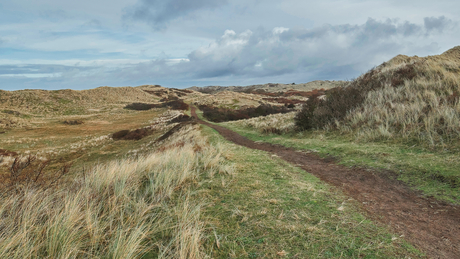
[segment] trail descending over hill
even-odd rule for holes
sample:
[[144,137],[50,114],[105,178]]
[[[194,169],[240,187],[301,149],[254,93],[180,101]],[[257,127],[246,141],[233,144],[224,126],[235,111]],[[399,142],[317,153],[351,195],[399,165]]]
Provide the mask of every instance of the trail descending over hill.
[[272,153],[316,176],[322,180],[341,189],[347,194],[363,204],[362,208],[368,212],[375,219],[381,221],[392,226],[395,231],[403,235],[407,240],[426,253],[430,258],[460,258],[460,207],[430,198],[421,197],[418,193],[410,189],[403,183],[393,179],[391,172],[379,172],[358,168],[350,168],[336,164],[334,158],[321,158],[311,153],[298,151],[283,146],[257,142],[252,141],[226,128],[199,119],[196,113],[196,108],[192,106],[191,114],[198,122],[214,129],[231,142],[246,147]]

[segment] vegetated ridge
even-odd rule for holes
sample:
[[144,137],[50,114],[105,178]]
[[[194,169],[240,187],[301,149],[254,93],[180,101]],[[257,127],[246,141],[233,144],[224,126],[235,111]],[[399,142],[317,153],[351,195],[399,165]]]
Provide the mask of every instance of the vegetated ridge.
[[271,83],[255,85],[243,86],[215,86],[197,87],[195,86],[187,88],[188,89],[200,92],[209,94],[213,94],[224,91],[243,92],[247,93],[256,92],[282,92],[290,90],[305,91],[310,91],[316,89],[322,89],[320,88],[328,89],[336,87],[344,83],[343,81],[316,80],[306,83],[302,83],[298,84],[294,83],[289,84],[275,83]]
[[404,142],[422,143],[429,146],[446,146],[458,145],[460,138],[460,46],[451,49],[440,55],[424,57],[411,57],[400,55],[372,69],[344,86],[331,89],[326,93],[326,98],[310,98],[296,118],[296,123],[299,129],[331,129],[353,134],[359,139],[370,141],[398,139]]

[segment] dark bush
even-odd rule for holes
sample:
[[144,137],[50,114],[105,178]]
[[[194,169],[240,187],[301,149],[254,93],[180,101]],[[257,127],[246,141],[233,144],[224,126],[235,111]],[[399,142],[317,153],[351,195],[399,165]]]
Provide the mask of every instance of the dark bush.
[[125,140],[139,140],[147,136],[152,134],[152,131],[147,129],[137,129],[133,131],[131,131],[122,138]]
[[63,123],[67,125],[79,125],[84,123],[84,121],[82,120],[65,120]]
[[182,102],[184,101],[179,99],[174,101],[168,102],[164,104],[166,107],[170,107],[171,109],[178,110],[187,110],[189,109],[189,105],[184,102]]
[[122,130],[112,134],[112,138],[115,140],[139,140],[147,136],[152,134],[152,131],[148,129],[142,128],[141,129],[137,129],[132,131],[128,130]]
[[115,133],[112,134],[112,138],[115,140],[117,140],[121,139],[127,135],[130,131],[128,130],[122,130],[120,131],[119,131]]
[[[325,91],[326,96],[325,100],[319,100],[318,96],[324,92],[323,89],[311,92],[312,95],[303,106],[301,111],[299,111],[295,118],[295,122],[298,130],[319,129],[327,125],[336,120],[341,121],[344,119],[348,112],[359,106],[364,102],[367,95],[370,91],[374,91],[383,88],[387,79],[374,68],[361,77],[349,83],[348,86],[341,86]],[[415,65],[407,65],[393,72],[390,83],[393,87],[397,87],[403,84],[405,80],[411,80],[416,76]]]
[[204,105],[199,106],[199,109],[203,111],[203,116],[207,119],[214,122],[218,122],[231,121],[245,119],[273,114],[280,113],[287,113],[293,110],[283,106],[275,106],[264,104],[257,107],[253,107],[237,110],[221,108],[212,107]]
[[190,116],[186,115],[179,115],[179,116],[170,121],[170,123],[175,123],[186,122],[192,120],[192,118]]
[[135,103],[130,104],[124,107],[125,109],[136,110],[149,110],[153,108],[164,108],[168,107],[175,110],[187,110],[189,109],[189,105],[183,102],[184,101],[179,99],[177,100],[165,102],[158,104]]
[[134,110],[149,110],[153,108],[155,108],[155,104],[137,103],[133,103],[124,107],[125,109]]

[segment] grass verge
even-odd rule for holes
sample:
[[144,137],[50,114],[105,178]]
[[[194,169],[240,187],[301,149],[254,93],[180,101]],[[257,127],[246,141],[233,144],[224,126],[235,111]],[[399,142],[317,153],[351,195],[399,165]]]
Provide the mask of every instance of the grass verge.
[[311,150],[318,153],[321,156],[332,156],[338,158],[341,164],[348,166],[358,166],[369,167],[381,170],[390,170],[398,173],[398,179],[403,181],[418,190],[422,191],[425,195],[456,204],[460,204],[460,163],[458,159],[458,153],[446,152],[434,152],[414,146],[410,147],[404,145],[390,144],[379,142],[368,142],[370,143],[357,142],[352,139],[332,133],[328,133],[323,131],[309,131],[296,134],[274,135],[276,134],[262,134],[253,130],[245,128],[234,123],[224,123],[222,125],[237,132],[242,135],[254,141],[262,141],[303,150]]
[[343,195],[337,188],[326,185],[315,177],[265,152],[254,150],[231,144],[209,127],[202,126],[202,130],[208,135],[211,143],[222,143],[226,152],[222,154],[231,162],[237,164],[237,173],[230,176],[216,177],[203,183],[199,189],[200,195],[208,202],[201,213],[208,223],[204,248],[212,258],[360,258],[418,258],[424,256],[402,239],[390,231],[388,227],[372,222],[361,213],[357,202]]

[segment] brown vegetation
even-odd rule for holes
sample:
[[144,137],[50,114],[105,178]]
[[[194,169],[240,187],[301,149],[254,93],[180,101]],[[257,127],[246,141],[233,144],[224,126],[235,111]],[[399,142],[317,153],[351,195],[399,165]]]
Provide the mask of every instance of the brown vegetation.
[[[306,101],[296,99],[278,98],[262,98],[262,100],[270,102],[274,102],[287,105],[293,105],[301,103],[303,103]],[[292,106],[288,108],[293,108]]]
[[321,128],[326,129],[337,129],[343,132],[355,133],[357,137],[365,140],[400,139],[407,141],[426,144],[432,146],[448,146],[455,145],[460,138],[460,108],[459,104],[460,86],[460,60],[458,59],[460,47],[456,47],[438,56],[431,56],[426,58],[399,56],[371,70],[345,86],[332,89],[326,92],[326,98],[322,100],[310,98],[298,116],[297,123],[299,129]]
[[200,105],[199,107],[203,112],[203,116],[210,121],[217,122],[232,121],[251,118],[256,117],[270,115],[268,114],[287,113],[293,110],[283,106],[274,106],[266,104],[263,104],[257,107],[252,107],[236,110],[221,108],[212,107],[204,105]]
[[65,120],[63,123],[67,125],[80,125],[84,123],[84,121],[82,120]]
[[189,106],[182,100],[178,99],[178,100],[164,102],[164,103],[157,104],[139,103],[133,103],[128,105],[124,107],[125,109],[134,110],[149,110],[155,108],[164,108],[168,107],[174,110],[188,110]]
[[152,130],[151,130],[144,128],[139,128],[141,129],[131,130],[133,131],[127,130],[123,130],[116,132],[112,134],[112,138],[115,140],[139,140],[143,138],[152,134]]

